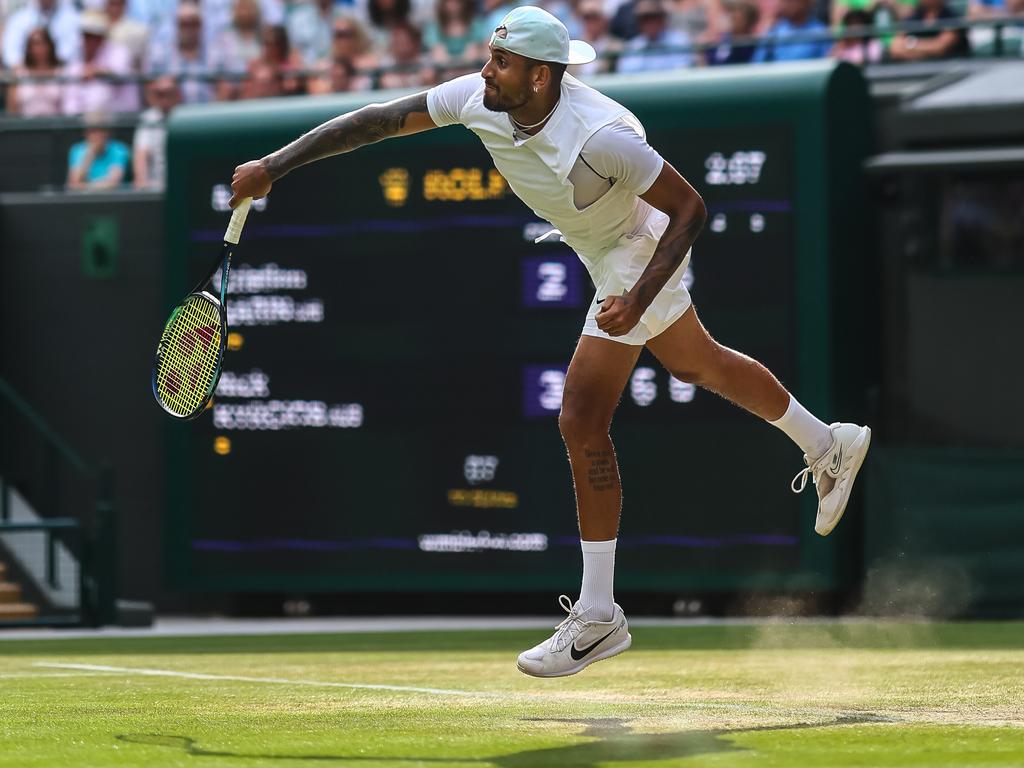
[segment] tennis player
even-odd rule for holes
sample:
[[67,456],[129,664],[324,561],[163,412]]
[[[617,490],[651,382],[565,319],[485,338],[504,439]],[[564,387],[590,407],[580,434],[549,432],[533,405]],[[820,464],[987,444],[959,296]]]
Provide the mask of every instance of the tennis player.
[[[519,670],[540,677],[572,675],[595,661],[626,651],[632,641],[624,614],[613,598],[613,570],[621,504],[620,474],[608,429],[617,403],[644,345],[676,378],[711,390],[781,429],[803,450],[805,465],[790,484],[795,493],[803,491],[810,476],[819,496],[815,530],[825,536],[838,524],[869,446],[870,428],[848,423],[825,424],[809,412],[759,362],[717,343],[702,326],[683,281],[692,246],[707,219],[704,202],[686,180],[646,142],[643,126],[626,108],[565,73],[566,65],[592,62],[596,53],[586,42],[570,41],[564,24],[539,7],[512,9],[490,36],[490,57],[480,73],[462,76],[416,95],[367,106],[328,121],[283,148],[234,169],[232,206],[245,197],[264,197],[278,179],[302,165],[385,139],[455,124],[466,126],[479,137],[513,191],[580,256],[597,290],[565,379],[559,426],[567,448],[575,486],[584,565],[580,599],[560,598],[569,615],[550,638],[518,656]],[[733,446],[722,448],[723,456],[739,455]]]

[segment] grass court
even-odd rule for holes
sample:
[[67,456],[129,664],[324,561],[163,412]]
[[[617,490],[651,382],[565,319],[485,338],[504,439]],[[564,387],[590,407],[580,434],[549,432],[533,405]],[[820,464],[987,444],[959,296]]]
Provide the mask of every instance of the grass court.
[[634,649],[567,679],[534,680],[515,670],[515,654],[543,638],[544,630],[295,635],[7,640],[0,642],[0,766],[34,767],[185,766],[191,768],[324,766],[549,768],[710,766],[810,768],[814,766],[1024,766],[1024,623],[780,623],[632,628]]

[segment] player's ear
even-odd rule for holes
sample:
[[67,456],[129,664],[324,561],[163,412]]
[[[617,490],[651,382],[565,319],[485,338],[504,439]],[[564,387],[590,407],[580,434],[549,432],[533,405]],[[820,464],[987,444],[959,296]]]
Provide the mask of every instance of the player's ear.
[[551,67],[547,65],[542,65],[537,68],[537,76],[539,79],[538,85],[538,90],[543,90],[547,84],[551,82]]
[[546,64],[543,63],[534,67],[531,73],[531,84],[535,93],[541,91],[551,81],[551,68]]

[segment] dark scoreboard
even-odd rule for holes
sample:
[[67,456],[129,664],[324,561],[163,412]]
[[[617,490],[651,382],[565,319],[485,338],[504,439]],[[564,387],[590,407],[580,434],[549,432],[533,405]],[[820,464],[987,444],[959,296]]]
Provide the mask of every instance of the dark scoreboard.
[[[296,170],[253,208],[235,259],[228,294],[229,350],[213,406],[198,422],[168,426],[169,470],[168,557],[173,584],[184,588],[236,591],[259,590],[529,591],[574,588],[580,561],[571,476],[557,425],[564,375],[595,289],[580,261],[564,243],[533,241],[550,227],[516,199],[475,138],[458,126],[391,141]],[[787,484],[801,465],[799,452],[781,433],[707,392],[675,379],[644,351],[626,388],[612,428],[623,476],[624,508],[619,547],[619,589],[656,590],[830,587],[831,574],[808,573],[809,517]],[[792,121],[769,117],[758,123],[688,127],[643,116],[650,142],[705,196],[709,224],[694,248],[687,280],[702,320],[716,338],[762,360],[798,395],[808,386],[799,367],[797,137]],[[188,195],[171,198],[168,277],[176,292],[202,271],[227,222],[228,179],[234,164],[269,150],[327,116],[309,119],[309,104],[297,109],[291,134],[269,126],[259,146],[242,130],[241,146],[217,139],[217,115],[194,113],[172,137],[172,192],[187,187]],[[236,127],[254,120],[250,104],[236,118]]]

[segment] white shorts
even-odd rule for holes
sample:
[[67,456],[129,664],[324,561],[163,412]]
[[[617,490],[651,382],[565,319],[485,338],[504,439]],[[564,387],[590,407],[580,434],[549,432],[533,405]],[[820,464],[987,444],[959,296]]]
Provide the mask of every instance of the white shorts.
[[652,257],[665,226],[654,220],[649,228],[623,237],[602,259],[605,277],[595,296],[599,300],[591,303],[581,334],[603,338],[629,345],[641,346],[664,331],[691,307],[691,300],[684,278],[690,259],[689,253],[642,316],[637,326],[624,335],[612,337],[597,327],[596,317],[602,302],[609,295],[620,295],[633,287]]

